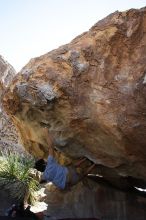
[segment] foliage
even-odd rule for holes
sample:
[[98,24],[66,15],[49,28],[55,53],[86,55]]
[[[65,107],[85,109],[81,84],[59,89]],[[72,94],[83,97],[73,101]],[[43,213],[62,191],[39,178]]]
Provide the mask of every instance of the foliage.
[[9,189],[11,196],[17,199],[17,200],[22,201],[29,200],[30,203],[33,203],[35,200],[34,194],[38,189],[39,185],[38,181],[37,181],[31,177],[29,172],[30,168],[32,168],[34,164],[34,160],[31,158],[25,155],[25,156],[20,155],[16,153],[6,152],[5,153],[1,152],[1,155],[2,153],[0,164],[1,162],[0,171],[0,185],[4,187],[5,189]]

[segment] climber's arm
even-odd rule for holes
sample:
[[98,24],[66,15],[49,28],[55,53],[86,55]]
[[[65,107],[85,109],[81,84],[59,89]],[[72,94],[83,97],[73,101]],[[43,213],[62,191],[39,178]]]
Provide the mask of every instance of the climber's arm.
[[47,128],[44,128],[44,133],[47,141],[49,154],[50,156],[54,157],[54,153],[53,142],[53,138],[49,133]]
[[51,146],[51,148],[49,148],[49,155],[52,155],[50,156],[54,157],[54,150]]

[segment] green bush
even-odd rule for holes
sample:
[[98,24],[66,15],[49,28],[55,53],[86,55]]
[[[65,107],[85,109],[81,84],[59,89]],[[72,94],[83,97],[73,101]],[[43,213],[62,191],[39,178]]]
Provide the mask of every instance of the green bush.
[[29,171],[34,165],[34,160],[31,158],[27,156],[22,156],[18,154],[9,152],[5,153],[1,153],[1,159],[0,164],[1,162],[0,171],[0,185],[4,187],[5,189],[9,189],[11,196],[19,201],[23,201],[27,200],[32,204],[35,200],[35,198],[34,193],[39,189],[39,185],[38,181],[37,181],[30,176]]

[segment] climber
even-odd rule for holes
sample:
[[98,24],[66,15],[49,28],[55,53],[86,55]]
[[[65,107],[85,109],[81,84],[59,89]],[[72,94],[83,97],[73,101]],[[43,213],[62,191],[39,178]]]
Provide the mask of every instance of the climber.
[[83,158],[77,163],[73,166],[63,166],[57,163],[54,156],[53,141],[53,139],[51,135],[49,135],[47,128],[44,128],[44,133],[46,137],[48,146],[49,148],[49,154],[48,158],[47,163],[42,159],[36,161],[35,166],[34,168],[41,172],[43,172],[41,179],[41,182],[45,181],[54,183],[57,187],[61,189],[65,189],[77,183],[86,175],[92,170],[95,165],[96,164],[92,164],[87,170],[86,173],[82,173],[82,174],[77,171],[77,167],[81,165],[86,159],[87,158]]

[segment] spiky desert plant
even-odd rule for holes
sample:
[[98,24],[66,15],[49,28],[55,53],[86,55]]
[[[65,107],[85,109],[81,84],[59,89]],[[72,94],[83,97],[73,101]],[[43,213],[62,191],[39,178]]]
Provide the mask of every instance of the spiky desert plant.
[[7,152],[3,153],[2,152],[0,171],[0,185],[4,187],[5,189],[9,189],[10,193],[13,198],[15,198],[20,201],[29,200],[30,203],[33,203],[35,199],[34,195],[35,193],[38,189],[39,185],[38,181],[37,181],[31,177],[29,172],[30,168],[32,168],[34,164],[34,160],[31,158],[27,156],[22,156],[16,153]]

